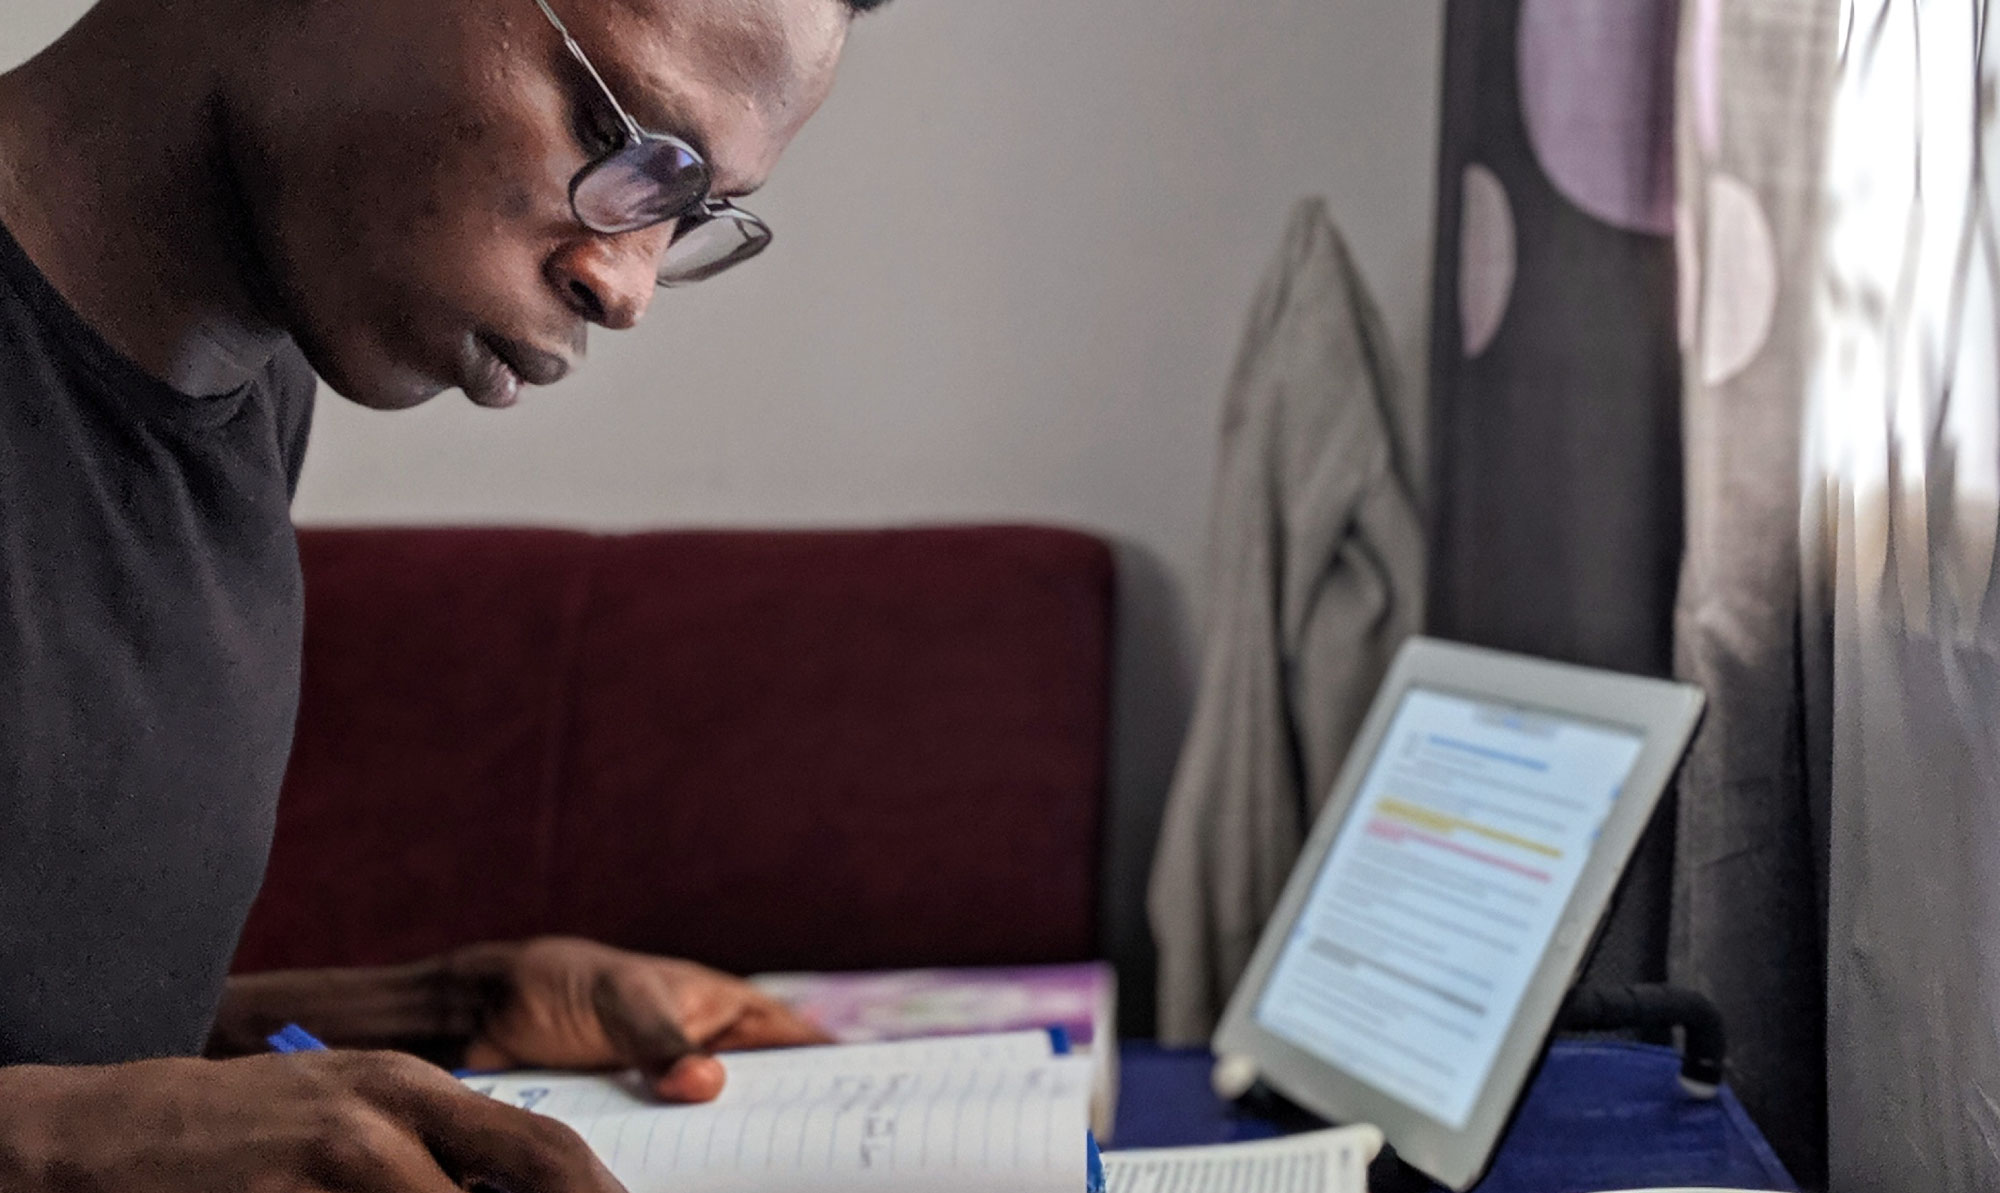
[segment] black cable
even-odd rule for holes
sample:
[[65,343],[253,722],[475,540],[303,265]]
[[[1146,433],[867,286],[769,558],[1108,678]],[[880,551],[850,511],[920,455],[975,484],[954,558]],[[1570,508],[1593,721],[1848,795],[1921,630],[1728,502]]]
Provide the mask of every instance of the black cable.
[[1695,1097],[1712,1098],[1723,1081],[1727,1042],[1722,1014],[1706,996],[1694,991],[1666,985],[1642,984],[1621,986],[1582,986],[1571,989],[1556,1018],[1556,1030],[1573,1032],[1682,1029],[1683,1035],[1681,1076],[1683,1085]]

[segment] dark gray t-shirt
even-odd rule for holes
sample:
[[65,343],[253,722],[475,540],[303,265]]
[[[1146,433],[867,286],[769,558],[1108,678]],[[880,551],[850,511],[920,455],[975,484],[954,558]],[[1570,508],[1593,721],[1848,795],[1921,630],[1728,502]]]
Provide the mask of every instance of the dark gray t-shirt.
[[153,379],[112,348],[71,309],[4,230],[0,230],[0,1062],[98,1063],[200,1050],[244,919],[261,879],[297,708],[301,643],[301,580],[289,506],[309,422],[315,380],[301,355],[288,345],[255,381],[228,395],[192,399]]

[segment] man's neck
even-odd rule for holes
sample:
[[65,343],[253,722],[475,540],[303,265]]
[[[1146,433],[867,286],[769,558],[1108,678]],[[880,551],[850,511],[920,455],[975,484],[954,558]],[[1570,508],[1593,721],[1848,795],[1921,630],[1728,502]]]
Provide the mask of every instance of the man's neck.
[[218,72],[203,57],[198,29],[162,21],[162,9],[188,20],[204,6],[106,0],[39,57],[0,79],[0,219],[69,304],[116,348],[150,373],[188,395],[218,393],[236,388],[262,368],[286,338],[267,307],[253,297],[260,285],[228,156],[226,99]]

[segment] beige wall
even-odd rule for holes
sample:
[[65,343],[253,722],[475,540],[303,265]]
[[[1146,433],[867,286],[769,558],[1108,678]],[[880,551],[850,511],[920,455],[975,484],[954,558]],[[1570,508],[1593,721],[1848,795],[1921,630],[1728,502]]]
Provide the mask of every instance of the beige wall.
[[[755,204],[780,233],[766,259],[701,289],[663,295],[643,331],[600,338],[583,374],[505,414],[478,411],[453,394],[411,414],[380,415],[325,400],[297,508],[301,521],[525,521],[611,527],[696,524],[804,525],[1025,519],[1085,526],[1118,540],[1127,572],[1115,779],[1121,835],[1143,841],[1186,713],[1217,405],[1251,292],[1295,196],[1326,193],[1384,307],[1410,378],[1424,350],[1441,5],[1425,0],[898,0],[857,25],[839,89]],[[0,62],[31,53],[86,6],[79,0],[6,0]],[[1117,921],[1136,925],[1139,857],[1127,849],[1114,858]]]

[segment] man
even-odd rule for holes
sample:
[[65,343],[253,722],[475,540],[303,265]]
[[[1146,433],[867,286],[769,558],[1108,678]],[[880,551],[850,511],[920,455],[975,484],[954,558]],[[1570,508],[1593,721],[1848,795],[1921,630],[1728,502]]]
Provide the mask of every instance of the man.
[[426,1046],[477,1065],[640,1066],[664,1098],[712,1098],[723,1074],[706,1049],[797,1042],[810,1030],[739,982],[700,968],[567,939],[488,945],[394,970],[222,978],[262,870],[297,702],[301,581],[287,509],[306,435],[314,372],[345,397],[376,408],[407,408],[451,387],[490,407],[562,377],[583,354],[586,326],[634,327],[658,284],[695,281],[755,254],[769,233],[728,201],[751,192],[828,92],[850,18],[871,0],[102,0],[54,47],[0,81],[0,1062],[0,1189],[441,1191],[483,1181],[515,1193],[608,1193],[617,1186],[570,1131],[479,1098],[408,1054],[363,1051],[202,1061],[197,1051],[239,1052],[293,1017],[340,1046]]

